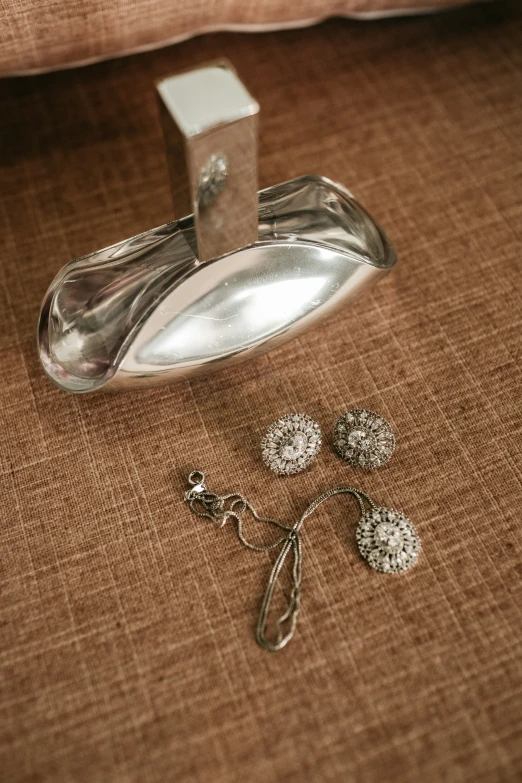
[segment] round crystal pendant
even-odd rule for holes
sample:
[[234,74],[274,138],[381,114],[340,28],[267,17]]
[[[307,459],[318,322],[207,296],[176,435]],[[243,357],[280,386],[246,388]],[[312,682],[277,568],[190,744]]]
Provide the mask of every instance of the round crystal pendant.
[[397,573],[408,569],[416,563],[421,547],[419,538],[413,525],[402,512],[392,510],[384,508],[378,508],[364,514],[360,520],[356,532],[356,538],[361,554],[374,569],[387,573]]

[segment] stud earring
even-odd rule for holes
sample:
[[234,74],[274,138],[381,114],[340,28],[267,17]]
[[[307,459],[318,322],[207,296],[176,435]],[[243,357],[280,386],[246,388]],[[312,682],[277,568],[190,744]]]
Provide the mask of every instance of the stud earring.
[[320,427],[315,421],[305,414],[287,414],[276,421],[269,427],[261,443],[263,461],[271,470],[280,475],[292,475],[305,469],[313,462],[322,444]]
[[374,412],[362,409],[353,409],[343,414],[338,420],[334,429],[334,448],[338,455],[353,466],[368,469],[373,469],[384,465],[391,457],[395,448],[395,438],[391,426],[385,419]]

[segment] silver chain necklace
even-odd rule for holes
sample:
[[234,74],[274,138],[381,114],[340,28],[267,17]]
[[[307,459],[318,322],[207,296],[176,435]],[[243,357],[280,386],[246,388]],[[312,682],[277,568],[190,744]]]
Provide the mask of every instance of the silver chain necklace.
[[[267,552],[280,546],[281,550],[272,568],[262,601],[256,629],[256,640],[260,646],[270,651],[277,651],[283,648],[293,636],[300,607],[300,590],[302,574],[302,549],[300,531],[305,520],[324,502],[335,495],[346,494],[353,496],[357,501],[361,515],[356,532],[356,538],[361,554],[374,569],[385,572],[394,573],[408,569],[417,561],[420,550],[420,541],[412,524],[401,512],[377,506],[369,496],[358,488],[347,486],[340,486],[329,489],[313,501],[293,526],[288,526],[276,520],[260,516],[246,498],[238,493],[230,493],[222,496],[208,491],[205,482],[205,474],[201,471],[194,471],[187,477],[190,488],[185,494],[185,499],[194,515],[211,520],[218,527],[222,527],[230,520],[236,523],[237,536],[245,547],[258,552]],[[291,587],[284,610],[275,621],[275,637],[272,641],[266,637],[267,623],[274,592],[289,553],[293,556],[291,571]],[[249,512],[255,520],[272,526],[283,532],[273,543],[258,546],[247,540],[244,534],[242,516]]]

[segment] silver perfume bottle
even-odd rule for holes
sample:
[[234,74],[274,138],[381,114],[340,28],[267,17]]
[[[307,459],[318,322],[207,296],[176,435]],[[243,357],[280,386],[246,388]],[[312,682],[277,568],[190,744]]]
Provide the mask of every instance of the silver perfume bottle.
[[38,327],[38,349],[45,372],[53,382],[66,391],[84,393],[101,389],[116,390],[185,378],[223,368],[259,354],[299,334],[339,308],[395,265],[396,255],[384,232],[344,187],[321,176],[307,175],[257,192],[257,106],[228,62],[218,62],[164,80],[157,85],[175,212],[180,219],[66,264],[54,279],[44,299]]

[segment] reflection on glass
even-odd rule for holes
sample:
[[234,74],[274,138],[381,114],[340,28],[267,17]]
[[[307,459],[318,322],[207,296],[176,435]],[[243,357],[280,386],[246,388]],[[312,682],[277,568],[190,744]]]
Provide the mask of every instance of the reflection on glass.
[[189,362],[226,353],[234,353],[285,328],[318,304],[320,292],[328,284],[323,277],[313,277],[303,279],[281,280],[271,283],[254,285],[248,289],[236,290],[229,299],[214,303],[205,301],[214,297],[203,298],[183,312],[179,312],[149,341],[139,348],[138,361],[144,365],[164,365],[178,359]]

